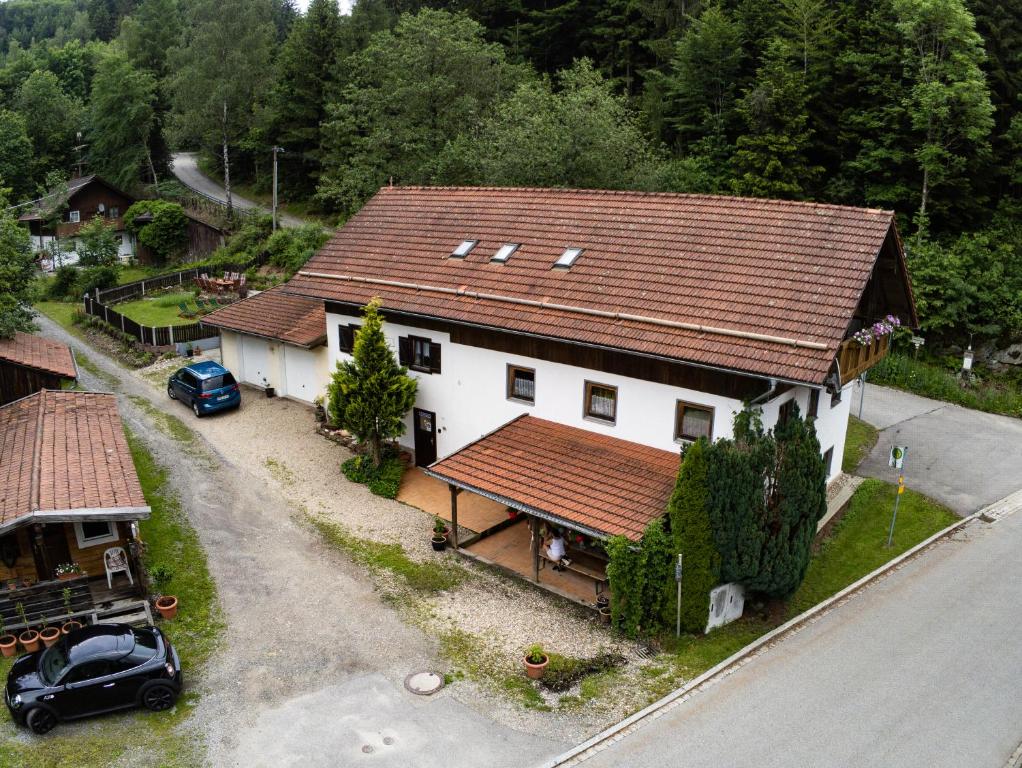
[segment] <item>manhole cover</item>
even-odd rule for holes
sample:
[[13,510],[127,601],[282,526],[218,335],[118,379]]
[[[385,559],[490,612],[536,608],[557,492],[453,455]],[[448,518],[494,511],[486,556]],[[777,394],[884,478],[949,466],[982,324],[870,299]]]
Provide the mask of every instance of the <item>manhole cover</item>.
[[420,672],[414,673],[405,678],[404,684],[407,690],[418,695],[430,695],[436,692],[442,688],[444,684],[443,676],[435,672],[429,671]]

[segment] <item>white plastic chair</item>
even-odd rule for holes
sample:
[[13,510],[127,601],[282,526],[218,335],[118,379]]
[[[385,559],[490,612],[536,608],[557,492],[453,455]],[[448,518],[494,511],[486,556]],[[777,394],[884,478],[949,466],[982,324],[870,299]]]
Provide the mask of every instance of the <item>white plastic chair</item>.
[[121,572],[126,574],[132,587],[134,585],[133,578],[129,567],[125,550],[121,547],[113,547],[107,549],[104,553],[104,562],[108,584],[108,588],[112,589],[112,578],[114,573]]

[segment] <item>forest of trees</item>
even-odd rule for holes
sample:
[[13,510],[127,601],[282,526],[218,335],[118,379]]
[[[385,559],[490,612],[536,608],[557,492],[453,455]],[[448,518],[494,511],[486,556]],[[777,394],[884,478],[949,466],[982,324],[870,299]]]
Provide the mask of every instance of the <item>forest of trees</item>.
[[284,199],[306,201],[325,214],[343,221],[384,183],[570,186],[769,196],[894,209],[907,250],[926,335],[957,344],[969,337],[1004,342],[1022,336],[1022,115],[1022,7],[985,0],[358,0],[347,16],[330,0],[313,0],[304,15],[288,0],[9,0],[0,4],[0,183],[16,200],[34,197],[55,172],[70,173],[77,163],[131,189],[166,179],[170,147],[201,149],[229,182],[268,185],[271,146],[282,145],[281,182]]

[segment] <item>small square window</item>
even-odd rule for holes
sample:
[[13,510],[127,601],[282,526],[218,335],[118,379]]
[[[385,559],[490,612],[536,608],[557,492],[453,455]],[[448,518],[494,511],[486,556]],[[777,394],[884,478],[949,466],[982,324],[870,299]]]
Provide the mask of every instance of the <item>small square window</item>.
[[780,405],[777,422],[777,426],[781,426],[788,423],[789,420],[794,416],[796,404],[794,397]]
[[530,368],[508,365],[507,399],[513,400],[531,404],[535,403],[535,370]]
[[599,384],[586,381],[585,386],[585,416],[597,420],[610,423],[616,422],[617,387]]
[[111,521],[90,521],[88,522],[76,522],[74,526],[78,547],[81,549],[117,541],[119,537],[115,523]]
[[347,325],[338,325],[339,351],[351,354],[354,348],[355,334],[360,326],[353,324]]
[[464,240],[451,252],[450,257],[455,258],[463,258],[467,256],[478,243],[478,240]]
[[712,440],[712,433],[714,409],[685,402],[679,400],[676,406],[675,441],[693,442],[702,437]]
[[505,263],[520,246],[519,244],[504,244],[498,250],[491,259],[492,262]]
[[114,219],[119,218],[120,214],[119,208],[115,206],[109,208],[108,213],[109,218]]
[[571,267],[584,250],[580,248],[567,248],[556,261],[554,267],[566,269]]
[[76,210],[73,210],[68,213],[69,220],[70,223],[80,223],[80,211]]

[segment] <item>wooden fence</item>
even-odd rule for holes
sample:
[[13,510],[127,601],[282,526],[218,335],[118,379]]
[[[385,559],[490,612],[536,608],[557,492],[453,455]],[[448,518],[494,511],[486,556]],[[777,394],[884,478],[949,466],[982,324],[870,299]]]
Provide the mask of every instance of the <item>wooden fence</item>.
[[63,593],[64,588],[70,590],[70,614],[92,611],[94,607],[93,598],[88,585],[88,577],[84,575],[66,580],[41,582],[32,586],[8,590],[0,591],[0,614],[8,629],[18,629],[23,627],[17,607],[19,602],[24,609],[30,625],[40,624],[44,618],[52,620],[68,615]]

